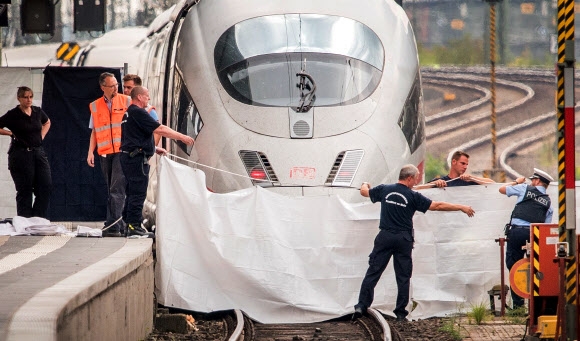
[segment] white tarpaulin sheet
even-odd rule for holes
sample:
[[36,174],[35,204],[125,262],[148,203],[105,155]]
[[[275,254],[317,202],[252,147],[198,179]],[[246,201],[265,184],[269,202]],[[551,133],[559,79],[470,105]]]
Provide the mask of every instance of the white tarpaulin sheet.
[[[301,323],[322,321],[352,313],[367,266],[374,239],[378,231],[380,203],[349,204],[335,196],[313,197],[286,197],[259,187],[223,194],[217,194],[206,191],[204,172],[171,161],[164,157],[160,162],[157,215],[157,296],[160,303],[166,306],[204,312],[232,309],[241,309],[252,318],[263,323]],[[487,291],[500,282],[500,248],[495,239],[501,237],[516,199],[498,193],[499,183],[489,186],[474,186],[423,190],[423,194],[436,201],[445,201],[471,205],[477,213],[472,219],[460,212],[438,212],[416,213],[414,221],[415,230],[414,269],[411,284],[411,297],[418,305],[410,314],[410,318],[424,318],[452,313],[473,304],[490,302]],[[396,283],[391,261],[377,286],[372,307],[391,315],[396,299]],[[558,186],[550,186],[552,199]]]

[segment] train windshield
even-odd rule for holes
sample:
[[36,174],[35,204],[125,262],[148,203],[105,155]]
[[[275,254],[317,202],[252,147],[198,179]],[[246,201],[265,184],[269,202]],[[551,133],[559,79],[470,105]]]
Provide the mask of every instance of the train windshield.
[[[359,22],[343,17],[309,14],[287,14],[254,18],[239,23],[231,27],[221,36],[216,45],[214,53],[214,60],[220,81],[228,93],[237,100],[243,103],[261,106],[290,107],[304,107],[305,91],[316,89],[308,100],[308,106],[333,106],[357,103],[368,97],[378,85],[382,72],[384,60],[383,47],[378,37],[370,28]],[[307,74],[309,79],[299,75]]]

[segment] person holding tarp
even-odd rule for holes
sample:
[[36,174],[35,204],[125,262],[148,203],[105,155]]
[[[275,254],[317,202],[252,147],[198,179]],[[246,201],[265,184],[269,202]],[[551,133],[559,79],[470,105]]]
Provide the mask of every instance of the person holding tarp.
[[6,135],[12,138],[8,154],[8,167],[16,188],[17,215],[28,218],[32,216],[46,218],[52,184],[50,165],[43,148],[42,143],[50,128],[51,123],[46,113],[39,107],[32,105],[33,97],[33,92],[29,87],[21,86],[17,91],[18,106],[10,110],[4,115],[0,117],[0,135]]
[[[128,74],[123,77],[123,93],[129,97],[133,88],[137,86],[142,86],[142,80],[139,75],[133,74]],[[159,122],[158,114],[155,107],[149,104],[145,109],[150,115],[153,119]],[[158,145],[160,140],[161,136],[157,134],[154,134],[154,142],[156,146]]]
[[[506,227],[507,246],[506,247],[506,266],[510,270],[516,262],[525,256],[526,250],[522,249],[530,239],[530,227],[531,223],[550,223],[552,220],[553,210],[551,207],[551,200],[546,192],[550,182],[555,181],[550,175],[540,169],[534,168],[534,174],[530,177],[532,185],[527,185],[523,176],[510,183],[505,184],[499,188],[499,192],[508,196],[517,196],[517,202],[512,213],[509,224]],[[515,309],[524,305],[524,299],[511,290],[513,308]]]
[[194,141],[192,137],[179,133],[168,127],[159,123],[150,116],[145,109],[149,101],[149,91],[146,87],[137,86],[132,89],[131,94],[132,101],[123,118],[122,125],[121,158],[121,165],[126,181],[126,190],[125,209],[123,217],[127,224],[127,236],[133,236],[154,237],[154,235],[141,226],[142,218],[142,212],[148,186],[149,172],[150,167],[147,160],[155,153],[165,154],[167,150],[155,146],[153,134],[158,134],[165,137],[179,140],[188,145],[193,145]]
[[435,178],[423,185],[414,189],[421,189],[435,186],[440,188],[444,187],[463,186],[486,184],[496,183],[491,179],[482,177],[478,177],[467,173],[467,169],[469,162],[469,155],[465,152],[457,150],[452,154],[451,163],[449,174],[445,176]]
[[374,246],[369,258],[369,266],[362,283],[358,302],[355,306],[355,312],[352,318],[356,319],[363,315],[370,306],[373,300],[375,287],[391,258],[394,257],[394,267],[398,291],[396,305],[394,312],[398,320],[405,321],[408,314],[406,307],[409,301],[410,281],[413,266],[412,259],[412,251],[414,242],[413,231],[413,216],[417,210],[424,213],[428,210],[437,211],[461,211],[470,217],[474,215],[474,211],[471,206],[434,201],[411,189],[421,180],[419,170],[413,165],[408,164],[401,168],[398,182],[394,184],[382,184],[372,188],[369,183],[364,182],[360,189],[360,194],[365,197],[369,197],[373,203],[381,202],[379,232],[374,241]]

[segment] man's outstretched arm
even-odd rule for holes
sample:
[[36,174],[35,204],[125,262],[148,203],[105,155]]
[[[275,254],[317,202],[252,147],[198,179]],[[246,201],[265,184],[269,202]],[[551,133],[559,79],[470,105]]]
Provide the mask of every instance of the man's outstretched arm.
[[437,211],[461,211],[470,217],[473,217],[475,212],[471,207],[466,205],[454,204],[446,202],[438,201],[433,201],[430,206],[428,210]]

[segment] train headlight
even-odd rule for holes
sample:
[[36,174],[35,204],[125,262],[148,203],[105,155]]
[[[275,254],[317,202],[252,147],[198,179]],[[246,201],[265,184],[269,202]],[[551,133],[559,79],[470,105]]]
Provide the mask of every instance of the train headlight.
[[266,172],[260,167],[261,168],[255,168],[250,171],[250,174],[249,174],[252,179],[262,180],[266,180],[267,178]]

